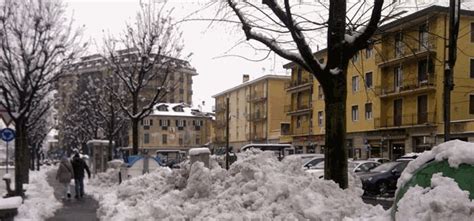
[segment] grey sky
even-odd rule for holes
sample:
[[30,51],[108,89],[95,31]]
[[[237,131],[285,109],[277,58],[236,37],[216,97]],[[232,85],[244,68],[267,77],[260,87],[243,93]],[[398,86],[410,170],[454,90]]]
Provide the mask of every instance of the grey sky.
[[[239,41],[244,38],[243,33],[239,27],[228,27],[224,25],[215,25],[208,29],[209,22],[198,21],[182,23],[181,28],[183,34],[185,46],[183,56],[192,52],[191,63],[196,69],[199,75],[194,78],[193,93],[193,101],[195,105],[205,102],[204,110],[210,110],[215,101],[210,96],[241,83],[243,74],[249,74],[252,79],[268,74],[285,74],[285,70],[281,66],[287,62],[273,55],[264,62],[251,62],[242,58],[234,57],[214,58],[221,56]],[[125,26],[125,22],[133,19],[138,8],[139,0],[64,0],[68,5],[68,13],[74,12],[75,25],[85,25],[84,38],[91,43],[90,52],[94,54],[98,50],[94,42],[101,43],[104,33],[119,34]],[[173,0],[167,5],[174,7],[174,14],[178,17],[185,15],[199,8],[200,5],[189,0]],[[254,59],[264,57],[261,55],[256,55],[254,50],[243,45],[233,49],[231,53]]]

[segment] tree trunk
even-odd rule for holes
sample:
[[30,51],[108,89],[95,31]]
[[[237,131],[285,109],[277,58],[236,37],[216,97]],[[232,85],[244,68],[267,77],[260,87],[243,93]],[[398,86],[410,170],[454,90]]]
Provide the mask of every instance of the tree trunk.
[[18,119],[15,123],[16,134],[15,147],[15,195],[19,196],[23,196],[23,183],[29,183],[29,171],[30,155],[28,147],[27,133],[26,124],[26,119]]
[[325,107],[326,117],[325,122],[326,126],[325,135],[325,170],[324,175],[325,179],[335,181],[343,189],[347,188],[348,184],[347,160],[346,141],[346,107],[347,87],[345,77],[347,73],[340,73],[341,77],[335,77],[331,79],[331,82],[324,87],[325,99]]
[[132,153],[133,155],[137,155],[138,153],[138,137],[139,139],[138,130],[138,122],[139,120],[135,118],[133,118],[131,119],[132,123],[132,148],[133,146]]

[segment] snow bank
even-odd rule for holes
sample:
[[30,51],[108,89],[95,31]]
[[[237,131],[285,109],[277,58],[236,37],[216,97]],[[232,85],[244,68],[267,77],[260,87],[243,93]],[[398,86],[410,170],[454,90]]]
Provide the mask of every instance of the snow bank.
[[302,171],[300,160],[288,159],[279,162],[271,152],[261,152],[257,154],[253,151],[240,154],[238,159],[231,167],[229,171],[222,169],[215,161],[211,161],[210,169],[206,168],[201,161],[185,168],[177,170],[158,169],[157,171],[125,181],[120,185],[108,186],[95,181],[90,183],[95,188],[91,188],[100,205],[98,214],[102,220],[159,220],[163,219],[194,220],[229,220],[237,218],[241,220],[307,220],[367,220],[373,217],[379,217],[386,214],[382,207],[365,204],[360,197],[362,190],[356,186],[342,191],[335,182],[320,179]]
[[55,211],[63,205],[54,197],[54,190],[48,183],[46,179],[47,175],[46,175],[50,170],[54,170],[57,168],[53,166],[47,167],[42,167],[40,171],[30,171],[30,184],[28,185],[28,189],[26,193],[27,197],[22,205],[18,209],[19,214],[15,217],[15,221],[38,220],[44,220],[48,218],[53,216]]
[[431,181],[431,187],[423,188],[419,186],[412,187],[405,193],[403,197],[398,203],[398,210],[396,214],[396,220],[404,220],[408,221],[413,220],[450,220],[467,221],[474,220],[474,201],[469,200],[469,192],[461,190],[456,182],[451,178],[447,177],[443,177],[441,173],[437,173],[432,176]]
[[398,180],[397,187],[397,191],[409,181],[413,176],[414,172],[427,163],[433,159],[437,161],[447,160],[450,166],[456,168],[463,163],[474,165],[474,143],[459,141],[461,140],[453,140],[441,144],[435,147],[430,151],[426,151],[408,164],[406,168],[403,172]]
[[22,199],[20,196],[16,196],[18,197],[0,198],[0,209],[10,209],[17,208],[21,205],[23,200]]

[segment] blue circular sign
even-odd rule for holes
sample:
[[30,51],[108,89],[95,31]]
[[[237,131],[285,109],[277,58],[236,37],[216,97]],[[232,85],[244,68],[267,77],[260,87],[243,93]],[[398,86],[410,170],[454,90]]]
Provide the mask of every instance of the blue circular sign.
[[3,128],[5,129],[0,130],[0,138],[5,141],[8,142],[9,142],[15,139],[15,131],[13,129],[7,128]]

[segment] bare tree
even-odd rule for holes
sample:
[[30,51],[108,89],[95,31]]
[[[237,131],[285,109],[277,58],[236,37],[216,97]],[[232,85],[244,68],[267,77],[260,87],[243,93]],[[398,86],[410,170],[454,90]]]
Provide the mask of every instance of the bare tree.
[[104,40],[105,48],[103,56],[109,65],[110,70],[119,78],[124,86],[127,96],[124,97],[114,93],[115,97],[131,123],[132,133],[132,140],[133,154],[138,154],[138,126],[140,121],[151,113],[153,106],[162,101],[170,88],[167,79],[168,75],[172,73],[181,66],[187,64],[183,61],[178,59],[181,53],[182,48],[181,39],[181,34],[173,24],[170,14],[165,11],[165,6],[158,4],[141,4],[140,10],[137,14],[133,24],[127,24],[124,33],[119,37],[109,37]]
[[64,15],[65,11],[63,4],[57,1],[37,0],[7,0],[0,2],[0,76],[2,80],[0,86],[0,105],[5,107],[15,123],[17,136],[15,144],[15,187],[17,195],[23,195],[22,184],[28,182],[29,167],[28,134],[28,124],[34,124],[38,115],[32,113],[32,109],[39,113],[46,111],[47,107],[41,106],[41,102],[52,89],[52,84],[62,75],[61,68],[72,60],[80,50],[76,45],[80,33],[74,30]]
[[[371,39],[382,20],[383,0],[374,0],[373,5],[367,5],[365,1],[358,4],[348,5],[345,0],[329,0],[328,4],[318,1],[262,0],[261,4],[250,1],[227,0],[225,6],[231,9],[231,14],[235,14],[247,39],[259,42],[280,56],[293,62],[300,67],[311,73],[320,83],[324,91],[325,111],[326,115],[325,152],[325,179],[334,180],[342,188],[347,188],[348,183],[347,170],[346,131],[346,107],[347,85],[346,79],[349,60],[360,50],[368,47]],[[322,63],[315,57],[313,48],[318,43],[313,40],[323,33],[326,33],[327,58],[326,63]]]

